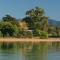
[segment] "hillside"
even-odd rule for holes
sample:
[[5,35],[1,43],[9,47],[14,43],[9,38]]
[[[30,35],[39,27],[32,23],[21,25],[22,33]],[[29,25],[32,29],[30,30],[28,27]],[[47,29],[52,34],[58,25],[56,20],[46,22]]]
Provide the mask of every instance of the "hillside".
[[60,26],[60,21],[52,20],[54,19],[49,19],[48,22],[50,25]]

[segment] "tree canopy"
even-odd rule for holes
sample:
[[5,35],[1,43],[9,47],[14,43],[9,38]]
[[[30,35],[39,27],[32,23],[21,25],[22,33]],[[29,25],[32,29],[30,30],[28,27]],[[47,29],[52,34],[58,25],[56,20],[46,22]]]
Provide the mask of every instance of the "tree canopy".
[[48,18],[45,14],[45,13],[44,9],[43,9],[39,7],[36,7],[34,8],[27,11],[26,10],[26,14],[25,12],[26,16],[20,20],[15,18],[16,17],[13,17],[9,15],[4,16],[2,19],[2,21],[0,21],[0,36],[4,37],[8,36],[9,37],[30,37],[30,39],[33,35],[34,37],[47,38],[49,36],[56,36],[60,37],[60,27],[55,26],[51,25],[48,24]]
[[35,9],[31,9],[26,12],[26,17],[22,20],[25,21],[28,23],[29,29],[37,29],[45,31],[47,31],[48,27],[48,18],[49,17],[45,16],[45,12],[44,9],[37,7],[33,8]]

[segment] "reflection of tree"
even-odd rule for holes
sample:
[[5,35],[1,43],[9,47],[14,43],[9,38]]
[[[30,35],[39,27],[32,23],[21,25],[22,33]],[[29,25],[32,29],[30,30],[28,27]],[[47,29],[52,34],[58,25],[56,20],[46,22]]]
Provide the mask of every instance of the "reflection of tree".
[[21,51],[23,55],[27,55],[32,49],[33,46],[32,43],[21,43],[20,46],[20,51]]
[[[31,56],[33,57],[30,60],[45,60],[47,55],[47,46],[48,46],[46,43],[35,44],[35,45],[33,45],[32,54]],[[33,55],[33,56],[32,55]]]
[[2,49],[12,49],[13,48],[13,44],[11,43],[2,43],[1,46]]
[[[25,43],[17,43],[18,44],[14,43],[14,45],[12,43],[6,44],[6,43],[0,44],[6,48],[8,47],[10,48],[10,47],[12,48],[12,46],[15,47],[15,49],[13,49],[13,51],[10,50],[10,51],[7,51],[7,53],[16,53],[17,52],[18,55],[18,54],[20,59],[22,59],[22,60],[47,60],[47,52],[48,52],[48,47],[49,47],[49,51],[53,51],[53,52],[55,51],[58,52],[58,50],[59,48],[58,47],[60,46],[60,42],[50,42],[50,43],[47,43],[45,42],[43,43],[41,42],[41,43],[35,43],[33,44],[33,43],[27,43],[25,42]],[[17,51],[15,49],[18,49]],[[2,52],[4,52],[3,49]],[[51,49],[50,47],[52,47]],[[8,50],[8,49],[7,49]],[[18,51],[19,50],[19,51]],[[60,51],[60,50],[59,51]],[[5,52],[6,52],[6,51]],[[48,54],[49,54],[49,53]]]
[[52,42],[51,45],[51,47],[56,49],[59,48],[60,48],[60,42]]
[[[22,45],[25,46],[21,49],[24,50],[22,52],[26,59],[27,60],[45,60],[47,55],[48,46],[47,43],[39,43],[35,44],[30,44],[31,47],[33,47],[29,50],[27,46],[29,45],[27,44]],[[26,49],[26,47],[27,47],[27,48]]]

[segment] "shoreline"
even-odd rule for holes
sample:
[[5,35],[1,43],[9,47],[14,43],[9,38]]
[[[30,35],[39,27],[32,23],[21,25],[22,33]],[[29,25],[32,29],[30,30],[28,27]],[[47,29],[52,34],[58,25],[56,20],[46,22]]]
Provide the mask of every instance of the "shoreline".
[[60,38],[51,38],[45,39],[33,38],[14,38],[8,37],[10,38],[0,38],[0,42],[6,42],[10,43],[21,42],[30,42],[34,43],[41,42],[60,42]]

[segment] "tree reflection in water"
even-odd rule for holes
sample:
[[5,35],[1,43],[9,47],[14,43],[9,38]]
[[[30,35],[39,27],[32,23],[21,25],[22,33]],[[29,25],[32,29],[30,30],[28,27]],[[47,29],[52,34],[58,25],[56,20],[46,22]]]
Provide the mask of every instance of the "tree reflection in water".
[[[27,43],[25,42],[25,43],[14,43],[13,45],[12,43],[8,43],[8,44],[7,43],[0,44],[1,45],[1,49],[3,47],[3,48],[6,48],[9,49],[10,48],[10,49],[13,48],[13,51],[16,50],[16,52],[18,52],[17,54],[23,57],[22,58],[23,60],[47,60],[47,57],[48,57],[48,52],[49,52],[49,50],[52,50],[53,49],[53,51],[60,51],[59,49],[60,49],[60,42],[50,42],[49,44],[48,42],[44,42],[42,43],[41,41],[40,43],[31,43],[31,42]],[[20,58],[20,57],[19,58]],[[23,58],[24,58],[24,59]]]

